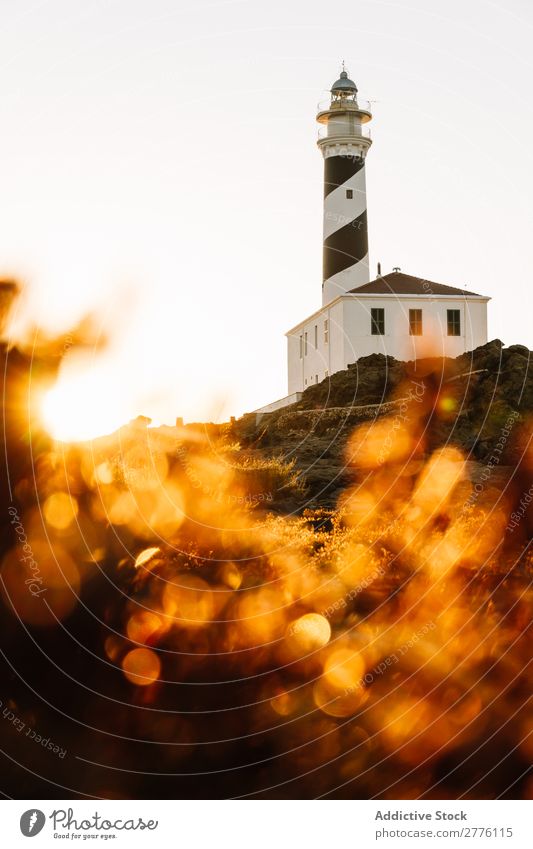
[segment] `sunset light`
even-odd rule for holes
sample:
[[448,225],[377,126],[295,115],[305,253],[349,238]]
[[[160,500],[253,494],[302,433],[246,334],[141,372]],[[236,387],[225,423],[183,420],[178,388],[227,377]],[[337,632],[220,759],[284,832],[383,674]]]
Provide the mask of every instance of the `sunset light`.
[[48,390],[43,397],[41,408],[43,424],[50,435],[58,441],[73,442],[88,440],[111,433],[127,421],[131,416],[128,411],[124,396],[117,390],[116,386],[110,385],[106,379],[105,371],[101,371],[97,374],[89,372],[76,377],[72,375],[59,378],[55,386]]
[[0,3],[0,186],[0,795],[0,831],[6,848],[108,840],[147,847],[358,849],[444,849],[459,846],[531,849],[533,597],[533,335],[530,252],[533,193],[531,88],[533,3],[525,0],[413,1],[228,0],[5,0]]

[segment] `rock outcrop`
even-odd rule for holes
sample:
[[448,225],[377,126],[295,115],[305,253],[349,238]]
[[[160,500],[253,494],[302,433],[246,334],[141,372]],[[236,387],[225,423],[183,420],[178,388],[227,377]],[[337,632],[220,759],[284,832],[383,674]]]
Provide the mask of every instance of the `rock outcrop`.
[[[354,472],[346,468],[346,441],[358,424],[388,416],[401,416],[406,404],[416,404],[416,393],[424,393],[428,452],[446,444],[461,448],[469,460],[482,464],[487,460],[509,422],[516,435],[533,410],[533,355],[525,346],[515,345],[505,348],[501,340],[494,340],[455,359],[434,358],[403,363],[379,353],[362,358],[346,369],[307,389],[298,403],[278,411],[260,416],[246,415],[234,425],[234,432],[241,443],[254,457],[280,456],[294,460],[309,489],[312,506],[332,506]],[[505,440],[500,467],[518,463],[521,442],[510,435]]]

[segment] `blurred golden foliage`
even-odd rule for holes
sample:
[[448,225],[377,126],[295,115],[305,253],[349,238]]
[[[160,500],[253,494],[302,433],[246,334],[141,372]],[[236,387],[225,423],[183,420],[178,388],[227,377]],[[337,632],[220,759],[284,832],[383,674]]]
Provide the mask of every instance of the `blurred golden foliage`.
[[[508,528],[516,486],[502,491],[486,486],[474,501],[465,455],[455,446],[429,451],[426,417],[429,406],[449,415],[451,399],[415,399],[409,426],[391,416],[355,429],[345,455],[353,476],[327,529],[310,514],[287,516],[271,512],[281,489],[306,496],[293,465],[278,459],[255,462],[228,439],[185,428],[123,428],[117,435],[85,445],[58,445],[35,459],[36,493],[22,481],[17,490],[15,541],[1,563],[2,591],[5,608],[26,625],[44,630],[67,628],[86,605],[98,606],[98,657],[108,670],[107,692],[117,705],[96,711],[91,721],[108,732],[155,742],[137,759],[95,732],[91,739],[92,760],[140,770],[161,766],[163,774],[206,772],[211,793],[221,793],[223,771],[229,768],[228,792],[235,794],[442,796],[442,792],[492,793],[512,782],[504,770],[484,773],[484,748],[494,734],[500,750],[515,751],[514,777],[530,757],[527,671],[530,660],[531,562],[518,534],[512,537]],[[246,763],[263,762],[251,778]],[[531,471],[531,452],[525,452],[524,468]]]

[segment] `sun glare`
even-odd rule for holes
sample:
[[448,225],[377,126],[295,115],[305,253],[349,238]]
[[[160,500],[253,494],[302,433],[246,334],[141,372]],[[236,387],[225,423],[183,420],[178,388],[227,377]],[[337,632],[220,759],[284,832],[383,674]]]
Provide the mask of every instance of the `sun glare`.
[[112,432],[128,421],[128,412],[121,401],[120,394],[95,375],[86,375],[76,378],[74,376],[60,377],[56,385],[45,394],[41,406],[41,415],[45,429],[56,440],[67,442],[84,441],[108,434]]

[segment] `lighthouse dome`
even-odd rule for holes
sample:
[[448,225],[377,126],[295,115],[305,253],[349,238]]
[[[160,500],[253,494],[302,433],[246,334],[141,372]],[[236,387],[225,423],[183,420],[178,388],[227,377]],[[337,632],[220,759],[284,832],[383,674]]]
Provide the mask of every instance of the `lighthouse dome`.
[[331,93],[350,93],[357,94],[357,86],[352,80],[348,78],[347,71],[343,70],[340,75],[339,79],[334,83],[331,89]]

